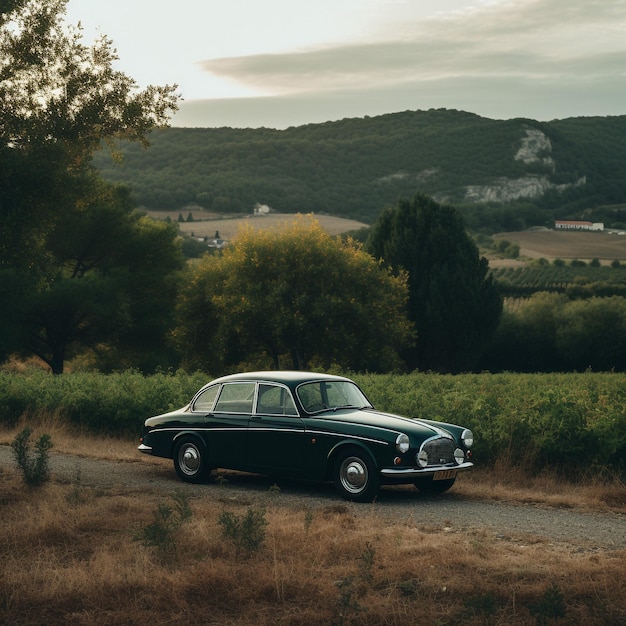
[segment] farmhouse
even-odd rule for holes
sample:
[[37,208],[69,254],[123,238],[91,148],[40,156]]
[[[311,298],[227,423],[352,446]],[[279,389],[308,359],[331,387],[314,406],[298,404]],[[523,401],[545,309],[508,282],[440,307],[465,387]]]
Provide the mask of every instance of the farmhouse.
[[557,230],[572,230],[595,231],[604,231],[604,223],[593,223],[589,221],[575,220],[555,220],[554,228]]

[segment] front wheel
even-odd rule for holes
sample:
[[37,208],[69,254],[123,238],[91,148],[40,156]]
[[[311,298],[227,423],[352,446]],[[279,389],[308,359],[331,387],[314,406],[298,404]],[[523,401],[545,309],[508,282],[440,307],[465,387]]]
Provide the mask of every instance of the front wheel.
[[189,439],[185,439],[176,444],[173,456],[174,467],[177,474],[182,481],[193,483],[200,483],[206,480],[211,470],[207,462],[207,456],[205,447],[195,440]]
[[427,495],[434,495],[443,493],[449,490],[454,485],[456,478],[434,481],[431,476],[427,478],[422,478],[415,481],[415,486],[423,493]]
[[333,476],[336,489],[347,500],[358,502],[372,502],[379,492],[380,480],[376,468],[367,453],[359,450],[349,450],[339,454],[335,462]]

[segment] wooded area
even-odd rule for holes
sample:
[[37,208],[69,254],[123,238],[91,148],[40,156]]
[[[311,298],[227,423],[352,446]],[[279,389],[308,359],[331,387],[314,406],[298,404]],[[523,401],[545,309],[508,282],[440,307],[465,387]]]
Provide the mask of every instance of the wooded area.
[[[23,359],[35,355],[57,375],[71,362],[72,369],[97,369],[106,372],[135,368],[148,372],[187,366],[217,374],[227,369],[283,367],[381,371],[429,370],[455,372],[483,369],[626,369],[625,301],[621,281],[570,279],[564,292],[545,282],[533,290],[516,285],[517,278],[492,275],[467,230],[514,229],[531,222],[550,223],[554,214],[622,221],[626,197],[626,117],[563,120],[545,124],[527,120],[496,121],[457,111],[418,111],[293,128],[286,130],[164,129],[177,105],[176,86],[139,88],[133,79],[113,69],[116,53],[106,36],[87,47],[79,27],[64,23],[66,0],[22,0],[4,4],[0,16],[0,211],[0,359]],[[176,222],[156,221],[136,211],[136,202],[157,207],[192,203],[228,214],[247,213],[258,203],[291,213],[324,212],[356,218],[373,225],[368,241],[332,237],[313,224],[270,235],[247,231],[222,251],[189,261],[207,251],[201,242],[181,237]],[[517,179],[536,181],[540,177],[556,187],[533,200],[468,204],[467,190]],[[502,296],[533,297],[506,309],[501,324]],[[105,153],[122,151],[123,167],[107,164]]]
[[[94,163],[106,180],[128,184],[137,203],[145,208],[175,210],[195,204],[217,213],[251,213],[256,203],[264,204],[279,212],[328,213],[372,224],[385,207],[395,205],[400,197],[411,198],[418,190],[442,202],[453,203],[462,213],[468,228],[494,233],[536,226],[553,226],[553,219],[583,218],[617,226],[626,225],[626,117],[580,118],[542,122],[526,119],[494,120],[461,111],[440,109],[425,111],[414,111],[296,127],[287,129],[169,128],[151,132],[148,152],[137,145],[121,145],[122,163],[115,163],[103,153],[95,155]],[[550,188],[542,195],[501,201],[479,202],[468,198],[468,188],[496,187],[528,177],[531,182],[544,176],[551,185],[570,185],[565,189]],[[544,133],[551,149],[540,148],[534,161],[516,158],[530,130]]]

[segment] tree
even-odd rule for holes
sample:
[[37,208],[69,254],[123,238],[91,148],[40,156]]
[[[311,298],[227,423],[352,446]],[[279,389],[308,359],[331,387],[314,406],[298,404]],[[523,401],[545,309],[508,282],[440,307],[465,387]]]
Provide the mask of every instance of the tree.
[[[0,213],[3,225],[0,241],[0,259],[13,262],[21,258],[29,266],[43,244],[39,234],[47,231],[57,212],[79,192],[77,188],[94,152],[104,140],[112,147],[117,139],[137,140],[145,144],[149,130],[166,124],[169,113],[177,108],[176,86],[153,87],[139,90],[134,80],[111,67],[117,56],[110,40],[103,36],[90,47],[83,45],[81,28],[65,27],[64,17],[67,0],[28,0],[4,3],[0,24]],[[23,259],[25,250],[29,251],[27,260]]]
[[[103,37],[90,47],[83,45],[81,28],[64,25],[66,0],[16,0],[3,3],[0,9],[0,221],[0,272],[8,282],[0,290],[10,298],[0,306],[1,323],[11,329],[0,334],[0,349],[4,354],[13,349],[32,349],[59,374],[70,346],[102,339],[104,329],[119,328],[121,319],[137,322],[137,316],[127,313],[146,296],[146,276],[134,293],[129,287],[133,280],[121,280],[136,275],[133,266],[142,267],[140,260],[133,252],[140,222],[131,216],[132,206],[125,194],[101,181],[91,163],[92,155],[105,142],[114,152],[115,142],[124,139],[146,144],[149,131],[167,123],[169,113],[177,108],[176,86],[139,88],[133,79],[112,68],[117,56],[111,41]],[[179,255],[166,249],[161,257],[173,263],[161,274],[161,280],[179,267]],[[168,234],[170,249],[176,234]],[[163,240],[154,228],[155,242]]]
[[250,227],[242,230],[222,255],[207,256],[196,266],[179,297],[179,320],[175,337],[186,364],[213,373],[247,364],[278,369],[283,362],[296,369],[304,369],[311,366],[327,368],[334,364],[356,370],[385,371],[400,366],[398,351],[411,343],[414,332],[405,312],[407,295],[405,274],[394,276],[352,241],[343,242],[326,234],[315,220],[302,218],[278,231],[256,231]]
[[626,299],[618,296],[603,298],[593,297],[587,300],[574,300],[558,312],[559,321],[556,336],[556,347],[569,369],[580,371],[590,369],[598,371],[609,371],[613,369],[623,372],[626,368]]
[[127,366],[155,369],[149,355],[158,352],[164,358],[164,336],[171,327],[176,289],[175,274],[183,267],[183,259],[175,225],[156,221],[135,214],[127,190],[95,181],[93,191],[99,191],[85,206],[68,208],[60,214],[46,239],[48,259],[45,272],[39,276],[37,284],[31,285],[12,307],[19,313],[16,324],[19,352],[31,352],[47,363],[55,374],[63,373],[65,360],[84,352],[87,346],[108,357],[103,363],[115,362],[117,368]]
[[384,211],[370,233],[366,248],[389,267],[408,272],[409,300],[409,317],[415,324],[418,336],[415,347],[407,355],[407,361],[411,367],[427,370],[455,372],[471,369],[477,361],[497,326],[502,309],[502,300],[488,271],[488,262],[479,256],[477,247],[465,231],[461,216],[453,207],[439,204],[425,195],[417,194],[412,201],[401,200],[396,207]]
[[568,305],[568,298],[563,294],[547,292],[537,292],[515,310],[505,311],[490,344],[481,361],[481,367],[492,371],[545,372],[558,371],[568,367],[557,348],[557,335],[563,310]]

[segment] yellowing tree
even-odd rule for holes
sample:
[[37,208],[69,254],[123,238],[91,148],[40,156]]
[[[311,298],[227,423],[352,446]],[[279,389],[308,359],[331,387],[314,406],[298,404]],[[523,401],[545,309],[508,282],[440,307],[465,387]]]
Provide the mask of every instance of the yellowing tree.
[[405,274],[395,276],[352,241],[345,242],[328,235],[314,219],[303,217],[279,230],[256,231],[252,227],[244,228],[221,256],[208,256],[196,266],[182,291],[178,311],[179,321],[175,336],[186,365],[214,373],[229,369],[247,367],[297,368],[338,366],[354,370],[386,371],[400,366],[399,351],[413,341],[414,332],[405,312],[408,295]]

